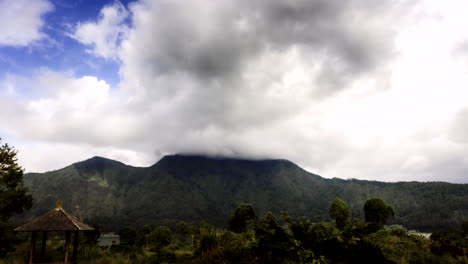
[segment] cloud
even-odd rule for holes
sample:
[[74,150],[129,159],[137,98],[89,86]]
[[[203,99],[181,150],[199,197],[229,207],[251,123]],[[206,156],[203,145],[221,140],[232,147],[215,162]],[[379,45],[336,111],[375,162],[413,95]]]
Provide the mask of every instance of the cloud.
[[[30,77],[9,75],[0,82],[0,103],[8,104],[9,112],[0,112],[0,121],[6,125],[1,129],[37,147],[37,153],[46,149],[55,158],[58,152],[52,150],[54,146],[73,157],[86,158],[82,153],[99,153],[138,165],[149,165],[166,153],[195,153],[252,158],[285,158],[326,177],[359,178],[389,181],[410,180],[448,180],[454,182],[466,182],[467,163],[466,138],[463,134],[468,98],[466,66],[452,53],[466,38],[464,31],[454,28],[456,21],[467,24],[462,15],[450,16],[457,8],[439,9],[437,1],[407,4],[397,1],[381,1],[377,4],[356,0],[346,2],[330,0],[254,1],[141,1],[130,3],[127,11],[119,1],[104,7],[97,20],[78,24],[72,36],[88,47],[93,55],[119,61],[121,82],[114,87],[94,76],[82,76],[43,69]],[[30,167],[40,166],[37,157]]]
[[336,1],[275,1],[261,2],[240,1],[235,4],[225,1],[207,4],[203,1],[140,1],[131,5],[132,27],[120,50],[122,82],[119,87],[134,109],[147,118],[148,131],[152,131],[150,142],[161,152],[197,152],[215,155],[288,158],[312,168],[324,168],[340,159],[350,147],[340,124],[347,117],[340,117],[332,130],[321,124],[327,122],[324,112],[334,97],[344,93],[343,106],[357,100],[346,95],[346,91],[375,93],[387,90],[388,85],[379,86],[382,77],[388,75],[387,68],[396,55],[393,43],[397,26],[405,21],[405,10],[392,2],[383,2],[379,5],[368,5],[366,1],[347,3]]
[[455,143],[464,144],[468,144],[468,136],[466,132],[467,130],[468,132],[468,106],[467,108],[460,110],[455,116],[451,125],[450,135],[450,139]]
[[[63,143],[54,143],[54,144],[38,142],[31,142],[27,143],[23,142],[12,142],[18,151],[18,156],[21,165],[27,172],[41,172],[54,170],[63,168],[73,163],[86,160],[94,156],[99,156],[121,161],[122,162],[136,166],[144,166],[153,162],[154,162],[154,157],[149,157],[141,152],[132,150],[128,150],[120,148],[110,147],[101,147],[89,144],[79,144],[73,143],[69,144]],[[44,153],[47,153],[47,159],[44,158]],[[24,151],[24,149],[28,149],[28,151]]]
[[48,0],[0,0],[0,24],[2,25],[0,28],[0,46],[27,46],[46,37],[46,35],[40,30],[44,25],[44,15],[54,9],[53,5]]
[[139,120],[137,115],[125,106],[125,102],[112,92],[110,86],[104,81],[92,76],[75,77],[71,72],[57,72],[46,69],[40,69],[32,76],[24,76],[9,74],[0,81],[0,121],[3,125],[0,131],[5,141],[12,142],[19,151],[20,163],[29,171],[44,171],[60,168],[78,160],[83,160],[95,155],[113,158],[134,165],[145,165],[153,163],[157,160],[152,154],[147,154],[155,149],[146,149],[147,137],[139,137],[144,129],[143,125],[146,120]]
[[[173,1],[169,2],[141,1],[132,5],[134,29],[127,41],[123,43],[122,57],[129,66],[149,67],[148,71],[155,76],[181,72],[198,79],[222,79],[231,77],[239,78],[247,63],[255,62],[259,57],[273,53],[285,53],[292,49],[298,50],[310,64],[319,67],[318,71],[320,75],[330,75],[323,80],[339,79],[377,67],[391,55],[392,51],[391,41],[393,32],[387,24],[389,19],[394,19],[395,15],[391,13],[392,5],[383,3],[381,7],[366,6],[363,1],[353,1],[347,4],[340,1],[276,1],[260,2],[240,1],[234,5],[225,0],[207,4],[202,1]],[[131,57],[138,57],[139,52],[145,53],[144,65],[134,65]],[[191,12],[194,8],[201,12]]]
[[92,47],[87,51],[97,56],[98,56],[108,59],[116,59],[119,45],[121,41],[125,38],[125,35],[128,29],[125,21],[129,14],[121,2],[115,1],[113,4],[105,6],[100,12],[99,18],[95,21],[90,21],[77,24],[74,32],[69,35],[83,44]]
[[225,130],[247,130],[269,125],[292,117],[323,98],[345,89],[357,78],[385,67],[393,52],[391,27],[382,27],[393,16],[391,4],[384,4],[380,7],[366,6],[364,2],[356,1],[348,5],[338,1],[274,1],[262,2],[238,1],[235,5],[227,1],[219,1],[209,4],[203,1],[139,1],[130,6],[133,28],[121,45],[120,57],[122,61],[121,74],[123,81],[120,86],[133,98],[149,109],[154,109],[169,102],[173,117],[169,124],[177,129],[202,131],[214,127]]

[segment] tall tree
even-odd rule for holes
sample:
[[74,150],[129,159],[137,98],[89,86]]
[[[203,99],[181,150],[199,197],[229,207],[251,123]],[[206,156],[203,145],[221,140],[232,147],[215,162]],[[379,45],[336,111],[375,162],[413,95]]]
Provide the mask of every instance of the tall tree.
[[366,222],[372,222],[376,223],[381,226],[383,226],[388,218],[390,217],[394,217],[395,213],[393,207],[383,200],[379,198],[369,198],[371,199],[367,200],[364,206],[365,218]]
[[171,229],[165,226],[158,226],[156,229],[151,232],[148,236],[148,241],[152,250],[156,251],[170,244],[172,240],[172,236],[173,236]]
[[4,254],[5,252],[13,250],[12,244],[15,237],[12,229],[13,229],[9,221],[13,214],[22,212],[23,210],[31,208],[32,204],[32,196],[28,192],[28,188],[24,186],[23,179],[23,169],[17,164],[17,151],[13,148],[6,144],[1,145],[1,138],[0,141],[0,255]]
[[330,207],[329,210],[330,217],[334,219],[336,224],[336,228],[340,229],[344,228],[348,220],[350,215],[350,211],[348,206],[345,201],[339,198],[335,198]]
[[251,204],[242,203],[236,210],[234,214],[229,220],[229,227],[233,232],[238,233],[246,232],[247,231],[250,224],[253,224],[257,217],[255,211],[252,206]]
[[118,232],[120,242],[119,243],[120,245],[125,246],[134,246],[136,242],[137,234],[136,230],[132,227],[129,226],[125,227]]
[[261,220],[259,224],[256,227],[255,232],[256,240],[256,244],[254,247],[254,251],[259,255],[260,263],[284,263],[283,261],[289,256],[290,252],[294,245],[292,238],[281,226],[277,221],[275,216],[269,211]]

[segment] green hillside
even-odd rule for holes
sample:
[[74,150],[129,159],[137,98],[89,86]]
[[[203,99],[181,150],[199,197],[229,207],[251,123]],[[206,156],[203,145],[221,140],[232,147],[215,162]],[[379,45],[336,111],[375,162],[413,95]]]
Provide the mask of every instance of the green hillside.
[[128,225],[139,226],[146,224],[161,225],[173,225],[179,221],[194,222],[204,221],[219,226],[226,226],[226,221],[237,206],[244,202],[253,204],[259,216],[271,211],[276,214],[283,210],[294,216],[315,216],[317,221],[328,219],[328,207],[335,196],[346,200],[352,211],[353,217],[363,218],[362,208],[365,201],[371,197],[381,197],[394,206],[397,214],[394,223],[402,224],[408,228],[429,231],[441,228],[459,226],[462,221],[468,219],[468,184],[430,183],[407,182],[389,183],[370,181],[331,179],[326,179],[306,171],[291,162],[284,160],[249,160],[175,155],[165,157],[153,166],[146,168],[131,167],[119,162],[98,157],[74,164],[59,170],[45,173],[31,173],[25,175],[25,182],[30,187],[34,200],[34,206],[27,214],[22,216],[22,221],[41,214],[51,209],[57,200],[63,200],[65,209],[81,217],[87,222],[101,226],[105,230],[114,231]]

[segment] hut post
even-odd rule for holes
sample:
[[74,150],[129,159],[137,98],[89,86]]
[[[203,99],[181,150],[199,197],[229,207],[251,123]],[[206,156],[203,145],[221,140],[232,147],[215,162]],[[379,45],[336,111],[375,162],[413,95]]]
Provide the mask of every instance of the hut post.
[[77,256],[78,248],[79,236],[79,232],[80,231],[76,230],[74,232],[74,239],[73,248],[72,263],[77,263]]
[[46,254],[46,245],[47,235],[47,231],[43,231],[42,237],[41,250],[41,258],[44,259]]
[[35,250],[36,237],[37,233],[36,231],[33,231],[31,235],[31,243],[29,255],[29,264],[32,264],[33,262],[33,261]]
[[29,258],[28,263],[31,264],[35,261],[35,248],[38,232],[43,232],[41,248],[41,261],[45,259],[46,247],[46,243],[48,236],[48,231],[66,231],[66,235],[65,254],[64,263],[69,263],[70,251],[70,243],[72,231],[74,231],[74,240],[72,261],[76,263],[77,257],[79,237],[79,232],[80,230],[84,231],[93,230],[93,228],[79,221],[73,216],[67,213],[63,210],[61,201],[57,201],[56,208],[46,214],[32,220],[32,221],[14,229],[18,232],[31,232],[31,246],[29,250]]
[[71,231],[66,231],[66,236],[65,253],[64,264],[67,264],[68,263],[69,249],[70,243]]

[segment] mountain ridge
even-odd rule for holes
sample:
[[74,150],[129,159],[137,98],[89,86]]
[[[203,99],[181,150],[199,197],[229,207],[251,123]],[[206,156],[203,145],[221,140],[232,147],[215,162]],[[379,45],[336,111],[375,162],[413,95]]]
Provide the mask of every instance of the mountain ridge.
[[87,160],[75,163],[62,169],[45,173],[25,173],[25,182],[30,187],[34,200],[34,205],[31,211],[23,216],[24,220],[48,210],[59,199],[81,215],[92,224],[97,224],[113,231],[126,225],[162,224],[171,225],[179,221],[197,222],[204,221],[224,227],[229,216],[239,204],[245,202],[253,204],[260,216],[270,210],[276,213],[287,211],[292,215],[314,217],[318,220],[328,219],[328,206],[335,197],[340,197],[348,202],[354,217],[363,218],[362,207],[366,199],[377,196],[382,198],[393,204],[397,211],[397,216],[394,222],[412,228],[427,230],[453,226],[468,217],[468,184],[455,184],[439,182],[400,182],[392,183],[373,181],[330,179],[308,172],[288,160],[277,159],[252,160],[221,157],[216,158],[199,155],[178,154],[166,156],[150,167],[133,167],[117,161],[101,157],[93,157]]

